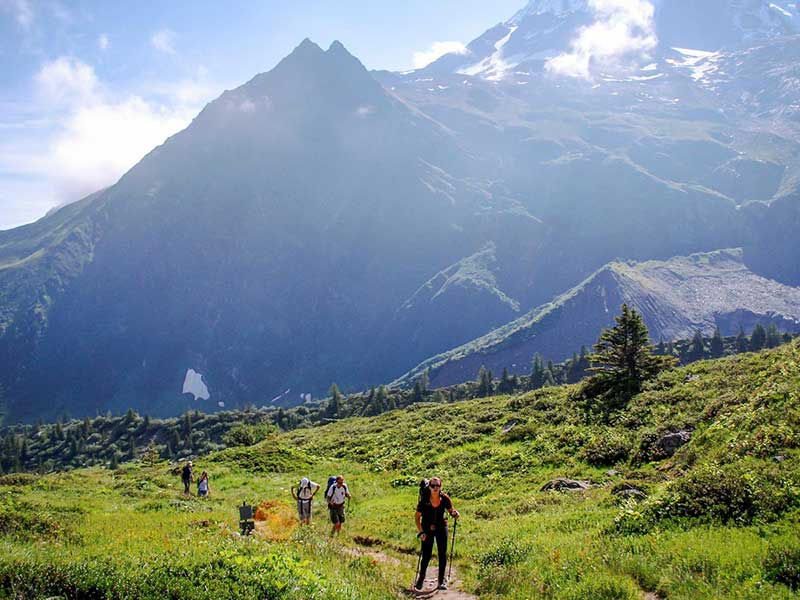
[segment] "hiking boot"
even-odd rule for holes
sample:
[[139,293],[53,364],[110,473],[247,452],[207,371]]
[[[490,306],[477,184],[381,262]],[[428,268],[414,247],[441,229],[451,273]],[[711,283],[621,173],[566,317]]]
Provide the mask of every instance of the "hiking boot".
[[414,586],[414,590],[418,591],[422,591],[424,584],[424,578],[420,578],[415,584]]
[[440,590],[446,590],[448,589],[447,584],[443,581],[439,583],[437,589]]

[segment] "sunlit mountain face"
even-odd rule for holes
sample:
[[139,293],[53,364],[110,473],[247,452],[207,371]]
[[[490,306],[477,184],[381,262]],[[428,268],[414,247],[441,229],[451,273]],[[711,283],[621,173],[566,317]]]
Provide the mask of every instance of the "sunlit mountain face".
[[[116,184],[22,228],[0,232],[0,382],[8,421],[138,408],[153,415],[271,403],[289,405],[320,396],[334,380],[346,391],[388,382],[432,357],[466,344],[479,353],[502,338],[495,368],[534,349],[553,361],[567,357],[609,321],[623,296],[649,306],[654,339],[697,328],[749,326],[761,319],[791,328],[799,317],[793,299],[800,284],[800,256],[791,240],[800,220],[800,41],[795,33],[796,5],[778,2],[640,2],[638,13],[602,12],[595,1],[534,1],[469,44],[467,53],[446,55],[426,68],[406,73],[370,72],[337,41],[325,50],[307,39],[273,69],[214,100],[185,129],[148,155]],[[688,277],[719,282],[712,310],[694,310],[705,299],[665,293],[666,282]],[[585,35],[620,19],[631,44],[600,56]],[[447,382],[472,378],[479,355],[448,371]],[[541,315],[545,325],[514,327],[532,315]],[[541,331],[553,343],[530,342]],[[776,302],[765,300],[764,288],[775,290]]]

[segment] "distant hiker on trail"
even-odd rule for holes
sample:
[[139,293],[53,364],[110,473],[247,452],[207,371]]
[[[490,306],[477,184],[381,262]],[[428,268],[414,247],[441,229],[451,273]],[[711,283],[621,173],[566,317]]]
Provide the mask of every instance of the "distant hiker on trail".
[[420,568],[417,580],[414,587],[418,591],[422,590],[426,572],[432,555],[434,539],[436,542],[439,562],[438,567],[438,590],[447,590],[445,578],[447,560],[448,526],[445,512],[449,513],[454,519],[458,519],[460,515],[453,507],[452,501],[448,495],[441,493],[441,478],[431,478],[427,485],[422,487],[415,517],[415,521],[422,548]]
[[296,493],[294,487],[291,488],[292,497],[297,501],[298,514],[301,524],[309,525],[312,517],[312,503],[313,497],[321,487],[320,484],[316,483],[304,476],[300,482]]
[[331,485],[326,493],[326,497],[329,507],[331,522],[334,524],[330,535],[340,533],[342,524],[346,521],[345,508],[345,501],[351,497],[347,484],[344,482],[343,477],[340,475],[336,477],[335,484]]
[[207,471],[203,471],[198,481],[198,497],[207,497],[210,491],[209,484],[209,476]]
[[181,475],[184,486],[184,494],[190,495],[190,486],[193,480],[193,466],[191,461],[187,461],[182,470]]

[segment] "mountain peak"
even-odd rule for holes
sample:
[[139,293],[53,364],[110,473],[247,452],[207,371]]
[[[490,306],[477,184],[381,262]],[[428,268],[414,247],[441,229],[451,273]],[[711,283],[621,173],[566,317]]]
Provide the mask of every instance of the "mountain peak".
[[526,6],[515,14],[507,23],[513,25],[518,24],[526,18],[532,16],[550,14],[558,16],[576,12],[589,10],[588,0],[530,0]]

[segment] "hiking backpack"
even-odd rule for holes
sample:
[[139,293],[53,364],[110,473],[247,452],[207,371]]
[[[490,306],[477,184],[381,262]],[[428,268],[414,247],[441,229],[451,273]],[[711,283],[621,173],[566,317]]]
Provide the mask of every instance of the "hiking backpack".
[[328,498],[329,493],[331,489],[331,487],[335,486],[336,482],[337,476],[329,476],[328,478],[325,495],[325,498]]
[[430,480],[426,478],[420,481],[419,486],[418,504],[428,503],[431,491],[429,486]]

